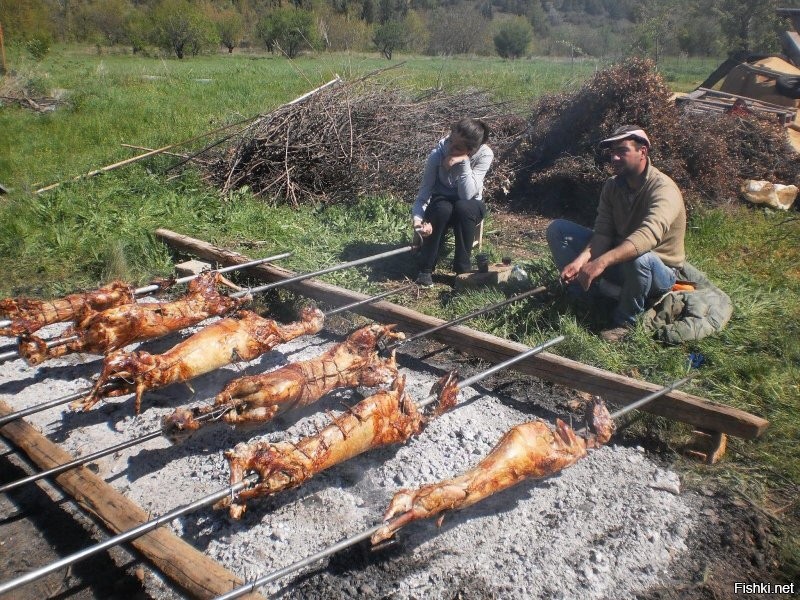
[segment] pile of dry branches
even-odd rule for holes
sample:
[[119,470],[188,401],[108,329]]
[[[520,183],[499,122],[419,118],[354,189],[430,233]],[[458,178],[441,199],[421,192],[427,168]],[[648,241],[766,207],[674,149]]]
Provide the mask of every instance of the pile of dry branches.
[[785,133],[779,124],[752,116],[684,114],[671,99],[672,94],[650,60],[632,59],[598,73],[576,93],[550,96],[541,99],[533,108],[526,140],[509,159],[518,173],[513,190],[513,198],[545,213],[562,214],[566,211],[591,223],[603,183],[609,175],[596,144],[621,124],[638,124],[647,130],[653,143],[651,154],[654,165],[674,179],[683,192],[689,209],[702,204],[721,204],[737,199],[741,179],[763,179],[783,183],[800,183],[800,161],[788,144]]
[[42,113],[51,112],[57,109],[64,101],[60,99],[44,95],[36,90],[29,77],[24,75],[10,74],[0,78],[0,106],[12,105]]
[[[525,132],[524,118],[509,114],[504,104],[491,101],[486,93],[475,91],[450,93],[434,90],[417,97],[389,84],[380,84],[366,77],[354,81],[327,88],[296,104],[282,107],[258,120],[243,133],[236,144],[227,149],[213,164],[208,173],[209,178],[226,193],[247,186],[255,195],[273,198],[291,204],[352,201],[361,195],[390,194],[408,200],[413,199],[419,186],[426,157],[440,138],[447,134],[452,123],[465,116],[485,119],[493,131],[491,146],[502,151]],[[487,183],[486,194],[510,184],[508,168],[495,165]]]

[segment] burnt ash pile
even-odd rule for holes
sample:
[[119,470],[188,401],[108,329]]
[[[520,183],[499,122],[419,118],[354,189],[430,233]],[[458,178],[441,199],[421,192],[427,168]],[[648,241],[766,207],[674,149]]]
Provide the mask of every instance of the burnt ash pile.
[[577,92],[545,96],[533,106],[526,140],[501,159],[514,165],[515,179],[510,198],[523,207],[558,216],[567,212],[581,220],[592,223],[602,185],[609,175],[597,143],[622,124],[636,124],[647,130],[653,143],[651,154],[654,165],[674,179],[683,192],[688,208],[729,203],[738,197],[742,179],[761,179],[787,184],[800,183],[800,161],[789,145],[783,128],[776,122],[750,115],[701,115],[684,113],[671,99],[672,94],[651,60],[630,59],[598,73]]
[[[402,531],[397,545],[376,553],[362,545],[261,590],[282,598],[439,598],[544,597],[629,598],[647,589],[667,585],[684,558],[693,531],[705,531],[704,515],[696,510],[697,498],[682,491],[678,475],[662,467],[641,449],[608,445],[551,479],[521,484],[464,511],[448,514],[440,530],[432,520],[416,523]],[[396,491],[450,478],[476,465],[511,427],[539,416],[553,422],[552,408],[563,402],[547,383],[530,384],[524,401],[496,395],[489,388],[468,388],[460,393],[460,405],[433,420],[423,432],[406,443],[375,449],[323,471],[300,487],[250,502],[242,520],[231,520],[227,512],[207,508],[174,520],[167,527],[248,581],[302,559],[377,522]],[[230,470],[222,453],[239,442],[262,440],[277,443],[312,436],[328,421],[325,410],[338,415],[372,391],[347,389],[333,392],[314,406],[281,416],[268,426],[230,428],[222,424],[202,431],[177,446],[160,437],[95,461],[93,468],[109,484],[155,516],[226,487]],[[318,355],[336,342],[327,334],[293,340],[256,360],[219,369],[193,381],[191,386],[172,386],[147,393],[140,416],[133,415],[131,398],[106,402],[87,412],[67,412],[57,407],[31,416],[30,421],[69,452],[81,455],[159,429],[161,420],[178,406],[207,404],[231,378],[267,371]],[[19,409],[84,388],[100,362],[73,355],[52,360],[47,377],[18,360],[0,365],[0,397]],[[412,398],[423,399],[443,369],[402,354],[400,368]],[[145,576],[146,592],[158,600],[172,600],[178,596],[156,571]],[[460,365],[471,374],[476,365]]]
[[[432,90],[416,96],[398,87],[364,78],[321,90],[302,102],[282,107],[255,122],[208,169],[207,177],[226,194],[246,186],[256,195],[297,206],[303,203],[351,202],[364,195],[389,194],[411,200],[420,183],[425,159],[438,140],[447,134],[452,123],[465,116],[484,119],[493,130],[491,146],[502,153],[525,133],[525,119],[512,113],[506,104],[492,101],[485,92],[474,90],[454,93]],[[495,165],[492,177],[487,180],[487,194],[509,185],[510,176],[505,165]]]

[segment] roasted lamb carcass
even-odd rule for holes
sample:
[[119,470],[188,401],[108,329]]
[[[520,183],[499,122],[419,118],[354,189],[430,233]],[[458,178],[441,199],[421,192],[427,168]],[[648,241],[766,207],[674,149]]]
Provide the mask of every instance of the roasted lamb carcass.
[[62,338],[77,336],[75,340],[49,347],[46,341],[36,336],[20,337],[19,354],[31,365],[37,365],[45,360],[76,352],[85,352],[93,354],[104,354],[121,348],[132,343],[160,337],[200,322],[208,317],[222,315],[236,309],[249,300],[247,296],[238,299],[221,294],[216,287],[221,283],[230,284],[217,272],[208,272],[200,275],[189,283],[187,294],[174,302],[134,303],[82,315],[74,326],[66,330]]
[[[405,392],[405,377],[397,376],[390,390],[383,390],[363,400],[340,416],[332,419],[332,423],[313,436],[306,437],[296,443],[282,442],[271,444],[267,442],[243,443],[237,444],[234,449],[225,453],[231,469],[230,481],[232,485],[242,481],[248,472],[255,471],[259,476],[258,482],[252,487],[239,493],[234,499],[227,498],[217,503],[214,508],[229,507],[230,516],[239,520],[246,510],[245,501],[256,497],[274,494],[300,485],[320,472],[372,449],[402,442],[421,432],[429,417],[422,416],[412,398]],[[439,414],[456,404],[457,384],[455,372],[441,378],[432,391],[438,395],[438,405],[434,414]]]
[[403,333],[393,332],[394,325],[371,324],[354,332],[346,339],[316,358],[286,365],[266,374],[242,377],[231,382],[217,395],[213,405],[199,408],[177,410],[162,421],[164,434],[175,440],[198,429],[208,422],[198,418],[204,415],[225,413],[220,419],[232,425],[267,422],[280,413],[316,402],[325,394],[337,388],[362,385],[370,387],[391,382],[397,372],[394,356],[385,359],[378,356],[377,345],[383,339],[404,339]]
[[578,437],[572,429],[559,419],[554,429],[544,421],[535,421],[516,426],[506,433],[487,457],[475,467],[461,476],[445,481],[424,486],[416,490],[400,490],[392,499],[384,517],[386,524],[372,536],[372,543],[377,544],[392,537],[396,531],[413,521],[440,515],[439,525],[446,511],[458,510],[468,507],[495,493],[513,486],[527,478],[542,478],[557,473],[587,455],[587,448],[596,447],[607,442],[613,433],[614,427],[609,414],[599,397],[592,405],[592,424],[595,434],[585,439]]
[[71,408],[89,410],[103,397],[112,397],[135,393],[135,413],[139,414],[142,396],[145,391],[161,388],[173,383],[184,382],[234,362],[251,360],[267,352],[276,346],[300,336],[320,332],[324,322],[324,314],[316,308],[306,308],[301,311],[300,321],[283,325],[249,311],[242,311],[231,317],[220,320],[204,328],[164,353],[154,355],[144,351],[127,352],[123,350],[117,350],[106,357],[101,375],[88,396],[71,404]]
[[0,336],[9,336],[30,335],[46,325],[74,320],[81,314],[87,311],[100,311],[113,307],[133,303],[135,299],[132,287],[120,281],[115,281],[94,291],[69,295],[63,298],[51,300],[41,300],[26,298],[9,298],[0,300],[0,314],[11,321],[10,325],[0,328]]

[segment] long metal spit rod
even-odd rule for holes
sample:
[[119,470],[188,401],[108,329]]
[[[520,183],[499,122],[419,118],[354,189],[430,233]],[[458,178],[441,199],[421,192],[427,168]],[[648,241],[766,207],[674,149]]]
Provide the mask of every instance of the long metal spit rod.
[[[216,272],[223,273],[243,269],[265,263],[277,261],[291,256],[294,252],[286,252],[272,256],[247,262],[213,270]],[[135,289],[133,293],[135,296],[142,295],[159,290],[161,286],[157,284],[152,284]],[[183,277],[175,280],[173,285],[180,285],[196,279],[200,274]],[[15,351],[13,354],[9,353],[4,353],[0,354],[0,361],[15,357],[17,355]],[[12,324],[12,320],[0,320],[0,328],[7,327]],[[77,335],[72,338],[66,338],[58,343],[64,343],[73,339],[77,339]]]
[[[288,576],[310,565],[370,538],[375,533],[387,524],[392,523],[403,516],[401,513],[388,521],[381,522],[357,534],[339,541],[312,555],[239,587],[225,594],[218,596],[213,600],[231,600],[252,592],[260,587]],[[656,399],[663,396],[686,383],[692,377],[686,377],[671,384],[629,405],[611,415],[615,419]],[[465,380],[459,387],[466,385],[469,380]]]
[[[56,338],[45,341],[46,348],[50,348],[58,345],[62,345],[79,339],[79,335],[72,335],[72,336]],[[0,354],[0,363],[10,360],[15,359],[19,357],[19,352],[15,349]]]
[[[80,561],[99,552],[136,538],[179,517],[248,488],[258,480],[258,474],[249,474],[243,481],[213,493],[123,533],[50,564],[30,572],[0,585],[0,595],[40,578],[52,572]],[[530,349],[461,382],[458,387],[461,389],[529,356],[538,353],[563,340],[565,336],[559,336],[534,348]],[[256,582],[236,590],[240,593],[229,597],[237,597],[263,584]],[[422,406],[434,401],[435,395],[422,401],[418,406]],[[304,566],[309,563],[302,561]]]
[[[75,393],[24,409],[19,410],[0,417],[0,427],[14,420],[52,408],[78,399],[89,393],[94,388],[88,387]],[[393,294],[401,292],[411,288],[416,284],[409,284],[398,288],[392,289],[356,302],[334,309],[325,313],[326,318],[362,305],[368,304]]]
[[262,292],[289,284],[352,267],[373,262],[380,259],[405,253],[410,251],[414,248],[410,245],[363,258],[343,263],[330,267],[316,271],[299,275],[239,292],[230,295],[235,298],[251,294]]
[[[299,275],[268,284],[230,294],[231,298],[239,298],[251,294],[259,293],[292,283],[301,281],[321,275],[372,262],[377,260],[411,251],[413,246],[405,246],[397,249],[347,262],[313,272]],[[47,347],[64,344],[79,338],[76,336],[71,336],[66,338],[56,338],[47,342]],[[6,352],[0,355],[0,362],[16,358],[19,356],[17,351]]]
[[[54,476],[79,466],[84,465],[106,456],[156,438],[161,437],[163,431],[159,430],[143,435],[67,462],[52,468],[0,486],[0,493],[5,493],[29,483],[34,482],[47,477]],[[197,417],[196,421],[200,422],[216,420],[220,418],[232,408],[225,407],[223,408]]]
[[212,493],[186,505],[177,508],[163,515],[134,528],[110,538],[43,567],[37,569],[19,577],[0,584],[0,595],[15,589],[60,569],[69,566],[98,553],[123,543],[137,538],[179,517],[192,512],[245,489],[257,481],[257,474],[251,474],[238,483]]
[[534,289],[521,293],[489,306],[474,311],[452,320],[416,333],[404,339],[392,343],[385,348],[386,351],[390,351],[409,342],[429,335],[440,330],[445,329],[507,305],[537,294],[544,292],[548,288],[541,286]]
[[92,387],[89,387],[69,395],[13,412],[0,417],[0,427],[12,421],[73,401],[81,398],[91,391]]
[[[214,272],[223,273],[244,269],[261,264],[280,260],[292,256],[294,252],[285,252],[273,256],[246,262],[213,270]],[[157,290],[161,287],[157,284],[152,284],[147,286],[141,287],[134,290],[134,295],[143,295]],[[175,280],[174,285],[178,285],[189,282],[199,277],[201,274],[186,276]]]

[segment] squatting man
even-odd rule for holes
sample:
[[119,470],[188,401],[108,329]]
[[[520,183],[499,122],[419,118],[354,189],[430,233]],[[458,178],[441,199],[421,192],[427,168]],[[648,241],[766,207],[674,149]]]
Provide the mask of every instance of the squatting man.
[[637,316],[644,312],[648,301],[660,297],[672,288],[685,261],[684,241],[686,226],[686,214],[682,194],[673,180],[653,166],[649,157],[651,142],[645,131],[636,125],[626,125],[615,130],[611,136],[601,141],[600,146],[607,155],[615,175],[606,181],[601,192],[597,215],[593,230],[566,220],[553,220],[547,231],[547,240],[555,263],[570,296],[594,299],[602,295],[616,300],[609,328],[601,332],[601,337],[610,342],[620,341],[635,324]]

